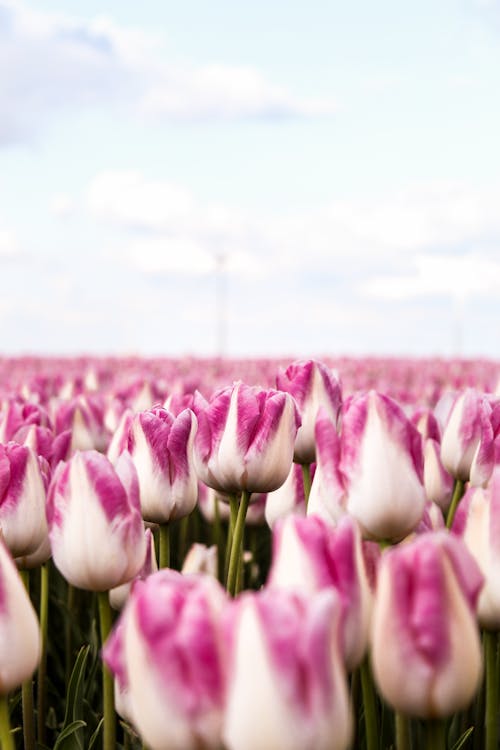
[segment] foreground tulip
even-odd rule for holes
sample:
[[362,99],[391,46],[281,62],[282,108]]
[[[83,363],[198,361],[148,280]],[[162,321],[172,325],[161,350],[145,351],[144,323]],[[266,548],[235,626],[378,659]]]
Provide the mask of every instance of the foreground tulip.
[[291,468],[295,438],[300,421],[294,401],[290,395],[279,391],[248,387],[241,383],[226,388],[216,394],[209,403],[194,405],[200,426],[195,441],[195,465],[199,478],[210,487],[222,492],[237,493],[244,491],[251,493],[265,493],[275,490],[284,483]]
[[[40,632],[37,618],[24,585],[2,540],[0,538],[0,740],[2,748],[6,750],[14,750],[14,741],[10,732],[8,701],[7,696],[9,691],[23,684],[23,713],[26,691],[32,696],[31,677],[37,666],[40,654]],[[31,732],[33,715],[25,715],[25,733],[29,723]]]
[[476,692],[482,673],[481,646],[475,618],[475,609],[483,578],[477,566],[463,543],[443,531],[424,534],[410,543],[385,552],[381,560],[372,623],[372,662],[375,679],[384,699],[398,711],[404,714],[429,719],[446,717],[468,706]]
[[69,583],[81,588],[103,592],[130,580],[140,571],[145,559],[145,540],[140,510],[137,474],[128,454],[123,454],[114,468],[106,457],[94,451],[77,452],[69,462],[60,464],[54,474],[49,490],[47,506],[47,516],[54,563]]
[[223,708],[225,691],[222,651],[223,641],[220,619],[227,600],[221,586],[210,576],[185,576],[170,570],[162,570],[135,585],[122,616],[123,633],[119,636],[123,645],[121,653],[117,653],[116,642],[104,648],[104,659],[115,674],[120,676],[122,691],[127,686],[135,726],[151,750],[214,750],[220,746]]
[[444,468],[440,456],[440,444],[432,438],[428,438],[424,444],[424,485],[427,499],[437,504],[442,511],[447,511],[451,502],[454,482],[450,474]]
[[39,657],[40,645],[40,636],[37,618],[22,581],[11,557],[1,538],[0,541],[0,695],[4,696],[11,690],[19,686],[25,680],[31,677],[37,666]]
[[124,607],[133,585],[136,580],[144,580],[150,575],[158,570],[158,566],[156,558],[154,539],[151,529],[145,529],[145,556],[143,564],[137,575],[133,579],[114,588],[109,591],[109,599],[111,607],[116,610],[120,610]]
[[341,647],[347,669],[352,670],[360,664],[366,652],[368,641],[368,632],[372,598],[363,556],[360,533],[355,521],[347,516],[342,519],[337,527],[333,529],[318,517],[312,516],[305,518],[290,516],[276,525],[273,534],[273,547],[272,564],[267,584],[269,588],[284,588],[310,594],[325,589],[335,589],[342,604],[341,631]]
[[35,552],[47,538],[48,532],[45,513],[46,497],[46,486],[48,475],[48,468],[44,459],[39,459],[30,448],[14,443],[10,443],[5,446],[0,445],[0,523],[5,542],[13,557],[23,557]]
[[308,513],[315,513],[334,523],[347,511],[355,517],[367,537],[383,540],[399,540],[412,531],[422,518],[425,502],[421,437],[395,401],[372,390],[367,394],[353,398],[347,403],[342,418],[342,431],[339,437],[335,426],[322,410],[316,422],[317,466],[308,507]]
[[295,443],[294,456],[294,461],[301,464],[310,464],[315,461],[316,453],[315,437],[314,432],[316,418],[320,408],[324,409],[335,424],[339,416],[342,399],[341,386],[338,379],[323,363],[311,360],[293,362],[284,372],[279,373],[276,379],[277,388],[291,394],[294,398],[297,405],[301,419],[301,425],[298,430]]
[[224,740],[228,750],[340,750],[348,747],[351,733],[351,723],[346,680],[338,645],[338,631],[341,607],[334,591],[324,591],[310,598],[284,591],[264,590],[258,593],[246,593],[234,603],[227,624],[227,638],[230,650],[228,673],[228,695],[224,724]]

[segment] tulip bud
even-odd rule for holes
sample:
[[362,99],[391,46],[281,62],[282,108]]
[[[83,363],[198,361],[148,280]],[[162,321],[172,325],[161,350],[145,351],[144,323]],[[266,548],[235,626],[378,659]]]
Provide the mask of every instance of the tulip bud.
[[175,418],[163,409],[156,409],[138,414],[132,421],[129,433],[128,449],[138,473],[142,516],[148,522],[165,523],[189,515],[196,505],[198,495],[197,478],[194,470],[192,455],[194,438],[197,427],[197,421],[193,412],[187,409]]
[[451,532],[460,536],[477,563],[485,579],[484,586],[481,591],[478,604],[478,620],[483,628],[500,631],[500,473],[496,468],[487,488],[470,488],[464,496],[457,510]]
[[[306,507],[303,476],[300,464],[293,463],[289,474],[283,485],[275,491],[268,493],[265,508],[265,517],[268,524],[272,529],[278,519],[283,518],[291,514],[305,516],[306,511]],[[313,466],[312,476],[314,477],[314,464]]]
[[133,420],[134,414],[131,409],[126,409],[122,414],[110,440],[107,451],[107,458],[114,464],[118,459],[119,455],[128,449],[129,435]]
[[431,438],[428,438],[424,444],[424,486],[427,498],[434,503],[436,503],[443,512],[447,511],[452,499],[454,481],[452,477],[445,469],[442,464],[440,453],[441,449],[439,443]]
[[218,578],[218,559],[217,548],[215,545],[208,547],[205,544],[195,543],[190,548],[184,560],[181,573],[186,574],[203,574],[212,576]]
[[316,468],[312,483],[307,509],[307,515],[317,515],[331,524],[335,524],[346,512],[346,493],[344,483],[344,478],[340,470],[341,450],[341,441],[335,425],[324,410],[320,410],[316,423],[315,434],[317,450],[317,459]]
[[225,689],[222,650],[223,643],[220,619],[227,600],[223,588],[210,576],[184,576],[173,571],[164,569],[135,585],[122,616],[123,630],[121,659],[104,647],[103,658],[115,676],[121,671],[122,682],[128,682],[128,690],[135,726],[147,745],[153,750],[215,750],[220,746],[222,718]]
[[54,563],[68,582],[75,586],[95,591],[106,591],[130,580],[138,573],[144,563],[145,553],[145,539],[140,511],[137,473],[128,454],[123,453],[114,469],[106,457],[94,451],[78,452],[69,462],[60,464],[54,473],[49,490],[47,505],[47,516]]
[[294,461],[301,464],[309,464],[315,461],[316,451],[314,431],[316,419],[319,409],[323,408],[333,422],[336,423],[340,412],[342,397],[340,381],[323,363],[312,360],[294,362],[283,372],[278,374],[276,380],[278,389],[290,393],[294,398],[298,408],[301,419],[301,425],[298,430],[295,443]]
[[260,593],[246,593],[233,603],[227,623],[227,639],[230,651],[229,659],[227,701],[224,725],[224,742],[229,750],[339,750],[348,747],[351,733],[351,722],[346,680],[338,645],[338,631],[341,607],[334,591],[323,591],[310,598],[284,591],[263,589]]
[[60,435],[70,433],[70,443],[67,449],[67,457],[71,456],[78,450],[83,451],[95,449],[102,452],[106,449],[108,438],[104,425],[104,412],[101,404],[97,397],[88,397],[80,395],[71,400],[56,403],[54,407],[55,415],[54,419],[56,435]]
[[150,575],[158,570],[158,566],[156,558],[154,539],[150,528],[145,530],[145,556],[143,565],[137,574],[132,580],[113,588],[109,592],[109,599],[111,607],[116,610],[121,610],[124,606],[130,593],[133,584],[135,580],[144,580]]
[[5,542],[13,556],[18,557],[31,554],[40,546],[48,534],[45,512],[46,496],[46,475],[42,471],[41,462],[30,448],[13,443],[9,443],[5,446],[0,445],[0,522]]
[[40,651],[40,632],[36,615],[25,588],[5,545],[0,538],[0,695],[5,695],[31,677],[38,664]]
[[492,408],[487,398],[473,389],[468,389],[457,395],[449,413],[443,433],[441,444],[441,459],[444,467],[452,476],[462,481],[468,481],[475,486],[484,485],[488,480],[493,470],[495,456],[494,441],[494,433],[492,423]]
[[422,436],[424,442],[431,438],[439,443],[441,439],[441,432],[438,420],[432,411],[428,409],[419,409],[412,415],[411,422]]
[[415,538],[412,542],[386,551],[381,559],[372,622],[372,663],[375,680],[384,699],[396,710],[408,715],[429,719],[446,717],[466,707],[472,699],[480,682],[482,671],[481,648],[478,630],[475,620],[475,608],[482,581],[479,569],[463,543],[445,532],[432,532]]
[[195,465],[199,478],[210,487],[223,492],[237,493],[243,490],[252,493],[266,493],[274,490],[283,484],[290,470],[292,462],[296,432],[300,421],[294,401],[290,395],[282,392],[248,387],[241,382],[220,391],[204,407],[196,406],[199,426],[195,441]]
[[273,547],[272,564],[267,584],[269,588],[285,588],[310,594],[326,588],[335,588],[342,604],[341,633],[341,647],[347,669],[350,671],[360,664],[366,651],[368,640],[368,630],[372,601],[372,597],[362,550],[360,533],[357,524],[352,518],[345,516],[334,529],[315,516],[301,517],[289,516],[277,524],[273,532]]

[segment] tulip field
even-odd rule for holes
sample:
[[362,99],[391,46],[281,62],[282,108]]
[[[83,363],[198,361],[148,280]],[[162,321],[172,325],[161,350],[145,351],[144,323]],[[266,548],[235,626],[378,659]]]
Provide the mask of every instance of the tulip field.
[[73,358],[0,358],[0,750],[81,750],[127,748],[131,750],[437,750],[498,750],[500,737],[500,363],[483,360],[330,359],[161,359],[77,357]]

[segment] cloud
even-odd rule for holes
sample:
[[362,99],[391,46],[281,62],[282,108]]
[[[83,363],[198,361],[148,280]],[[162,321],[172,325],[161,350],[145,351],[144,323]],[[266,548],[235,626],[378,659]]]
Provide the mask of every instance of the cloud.
[[[121,255],[131,264],[145,273],[206,273],[213,269],[216,253],[227,255],[227,268],[232,272],[259,278],[313,277],[356,282],[358,293],[380,298],[394,299],[423,292],[448,294],[448,289],[483,286],[495,275],[486,258],[500,248],[500,216],[497,210],[500,199],[500,186],[495,184],[478,186],[447,182],[413,186],[401,191],[349,199],[337,199],[317,208],[297,211],[293,214],[264,216],[224,205],[201,201],[183,185],[160,179],[151,180],[139,171],[114,170],[97,174],[86,190],[86,208],[94,218],[113,227],[120,236]],[[474,271],[478,247],[487,260]],[[432,255],[446,256],[440,264]]]
[[401,300],[418,297],[437,296],[446,296],[459,299],[490,295],[497,296],[500,285],[500,261],[493,260],[478,252],[460,256],[418,256],[414,262],[414,273],[402,276],[381,276],[373,278],[362,286],[364,292],[372,296],[390,300]]
[[134,28],[126,28],[105,17],[98,17],[89,21],[61,14],[41,12],[17,0],[0,0],[0,69],[10,73],[0,78],[0,145],[31,138],[41,125],[64,110],[91,106],[118,107],[132,115],[159,120],[175,120],[310,117],[332,113],[335,109],[333,101],[310,98],[303,100],[268,80],[255,68],[212,64],[198,65],[165,60],[166,45],[163,38]]
[[21,253],[20,243],[16,234],[13,230],[3,225],[0,218],[0,259],[3,260],[15,259],[19,257]]
[[71,196],[65,193],[56,193],[50,198],[49,205],[49,211],[55,216],[59,218],[65,218],[71,215],[74,209],[74,201]]

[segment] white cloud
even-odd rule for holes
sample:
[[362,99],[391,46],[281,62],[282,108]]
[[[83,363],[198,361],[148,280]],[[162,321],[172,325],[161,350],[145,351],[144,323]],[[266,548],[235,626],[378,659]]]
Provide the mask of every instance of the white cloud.
[[15,232],[11,229],[2,225],[0,220],[0,259],[8,259],[17,257],[20,253],[20,246],[18,238]]
[[161,36],[123,27],[102,16],[89,21],[61,14],[41,12],[17,0],[0,0],[0,69],[9,73],[0,77],[0,144],[24,139],[31,136],[41,124],[65,109],[98,105],[104,107],[119,106],[135,115],[160,119],[238,118],[259,117],[306,117],[333,113],[335,106],[330,100],[301,99],[269,81],[255,68],[208,64],[199,66],[165,60],[165,41]]
[[375,277],[363,285],[363,290],[370,295],[388,300],[401,300],[409,298],[442,295],[458,299],[491,295],[497,296],[500,285],[500,261],[492,260],[480,253],[473,253],[462,256],[418,256],[415,260],[413,273],[401,276],[385,276]]
[[72,197],[65,193],[57,193],[52,196],[49,201],[49,211],[55,216],[59,218],[65,218],[71,215],[74,209],[74,201]]

